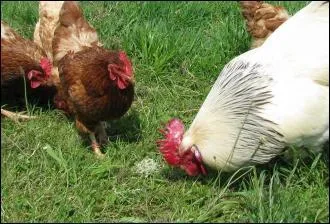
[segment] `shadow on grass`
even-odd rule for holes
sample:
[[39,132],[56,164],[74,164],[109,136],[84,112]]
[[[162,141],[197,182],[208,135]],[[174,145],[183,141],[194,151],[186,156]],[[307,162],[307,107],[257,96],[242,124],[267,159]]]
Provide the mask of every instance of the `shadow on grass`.
[[[106,131],[109,141],[108,143],[102,146],[101,151],[106,154],[106,149],[109,142],[114,142],[118,140],[119,140],[126,143],[133,143],[139,141],[140,137],[141,130],[140,127],[140,119],[137,111],[131,108],[129,114],[125,114],[124,116],[119,119],[110,121],[107,121],[108,126],[106,129]],[[89,138],[85,135],[80,134],[82,141],[83,147],[89,147],[89,150],[91,150],[91,143]],[[71,118],[69,118],[73,122],[75,121]]]
[[106,131],[110,141],[114,141],[118,139],[127,143],[131,143],[139,141],[141,132],[141,128],[139,115],[137,111],[131,108],[130,112],[122,117],[122,118],[108,122],[110,125],[110,127],[106,129]]
[[[135,142],[139,141],[141,130],[140,120],[137,111],[131,108],[128,114],[126,114],[118,120],[109,121],[107,122],[110,126],[106,131],[110,141],[120,140],[127,143]],[[6,109],[15,112],[29,111],[26,107],[24,88],[24,80],[15,80],[15,81],[1,88],[1,105]],[[39,107],[43,110],[56,110],[56,109],[53,103],[53,99],[56,93],[56,88],[44,88],[40,87],[35,89],[32,89],[27,86],[27,100],[29,108]],[[80,134],[83,147],[91,149],[89,148],[91,143],[88,137]],[[74,123],[74,117],[66,115],[60,111],[67,120]],[[102,152],[106,148],[107,144],[102,147]],[[76,129],[74,124],[73,127]]]
[[[1,106],[5,105],[5,109],[16,111],[27,111],[25,100],[24,85],[24,79],[19,79],[14,82],[6,84],[8,85],[1,86]],[[31,89],[27,84],[27,101],[29,105],[33,107],[35,106],[44,109],[54,108],[53,103],[53,98],[56,93],[56,88],[46,87],[48,88],[39,87],[35,89]]]
[[[197,181],[204,185],[210,185],[216,181],[218,187],[222,188],[229,184],[230,191],[240,191],[241,183],[244,182],[250,182],[253,175],[257,175],[259,177],[263,172],[267,174],[265,180],[264,184],[267,185],[270,183],[271,179],[275,172],[279,172],[282,173],[284,169],[289,172],[295,169],[299,169],[305,167],[311,167],[317,156],[309,151],[307,155],[303,157],[295,155],[293,158],[287,158],[286,156],[282,155],[276,157],[269,162],[265,164],[260,164],[253,166],[245,168],[235,173],[231,172],[231,173],[222,172],[213,170],[207,167],[208,172],[207,176],[190,177],[182,170],[178,168],[169,169],[165,169],[160,172],[162,176],[170,181],[176,182],[185,179],[193,181]],[[328,185],[329,181],[328,172],[329,170],[329,142],[327,142],[324,147],[324,149],[319,160],[326,163],[327,169],[323,171],[328,173],[323,176],[328,177],[324,181],[325,185]],[[280,175],[280,181],[286,181],[286,175]]]

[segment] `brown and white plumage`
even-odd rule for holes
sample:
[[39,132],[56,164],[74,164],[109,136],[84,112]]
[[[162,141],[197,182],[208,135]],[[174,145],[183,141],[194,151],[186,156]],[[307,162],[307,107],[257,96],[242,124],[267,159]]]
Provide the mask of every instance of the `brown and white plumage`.
[[[48,90],[52,91],[56,81],[51,74],[52,65],[50,60],[46,56],[45,52],[36,44],[29,40],[22,37],[11,28],[5,22],[1,21],[1,80],[2,98],[4,94],[4,99],[11,98],[15,96],[23,96],[24,90],[23,79],[26,78],[28,92],[36,93],[36,89],[44,89],[40,93],[39,97],[44,98],[45,94]],[[3,115],[14,118],[13,114],[1,110]],[[25,116],[20,118],[26,118]],[[18,118],[21,117],[17,115]]]
[[34,33],[34,42],[38,44],[39,46],[43,48],[49,58],[53,61],[53,54],[52,43],[54,35],[54,32],[59,22],[59,13],[63,4],[64,1],[40,1],[39,4],[39,19],[36,25]]
[[266,3],[262,1],[240,1],[240,5],[242,9],[242,14],[246,21],[247,29],[252,36],[252,40],[251,49],[261,46],[268,37],[283,23],[289,18],[289,15],[285,8],[280,6],[276,6]]
[[46,52],[47,56],[53,63],[52,74],[59,80],[58,68],[54,65],[53,61],[53,51],[52,44],[54,36],[54,32],[59,23],[59,14],[64,1],[39,1],[39,19],[35,27],[34,36],[34,42],[40,46]]
[[35,43],[40,47],[42,47],[42,45],[39,33],[40,25],[40,19],[39,19],[35,27],[33,39],[34,43]]
[[95,29],[84,18],[82,10],[77,2],[69,1],[65,1],[60,12],[59,24],[54,33],[53,45],[54,63],[59,69],[59,73],[61,81],[61,86],[55,102],[58,107],[74,117],[77,128],[81,134],[88,135],[92,143],[93,151],[98,155],[102,156],[99,143],[105,142],[107,138],[102,121],[114,119],[118,119],[125,114],[132,104],[134,93],[133,71],[131,63],[124,51],[111,51],[102,47]]
[[[43,73],[45,72],[40,63],[42,59],[48,59],[44,50],[30,40],[25,39],[15,32],[10,26],[1,20],[1,85],[5,85],[8,81],[14,80],[23,75],[22,72],[26,73],[32,70],[36,70]],[[50,86],[55,82],[50,75],[50,71],[47,71],[49,78],[43,82],[43,85]],[[48,69],[52,67],[46,68]]]
[[[60,11],[61,23],[61,27],[56,30],[56,34],[52,44],[53,50],[54,60],[54,64],[56,64],[69,52],[78,52],[82,50],[86,47],[102,46],[98,39],[97,31],[82,17],[82,10],[78,5],[74,4],[66,4],[66,7]],[[71,24],[72,20],[76,21],[74,25]]]
[[[10,48],[14,50],[24,52],[23,54],[27,56],[33,60],[37,61],[46,56],[45,51],[41,48],[37,46],[31,41],[22,37],[15,31],[6,23],[3,21],[1,21],[1,43],[2,47],[7,48],[5,49]],[[4,52],[3,50],[2,48],[2,52]]]

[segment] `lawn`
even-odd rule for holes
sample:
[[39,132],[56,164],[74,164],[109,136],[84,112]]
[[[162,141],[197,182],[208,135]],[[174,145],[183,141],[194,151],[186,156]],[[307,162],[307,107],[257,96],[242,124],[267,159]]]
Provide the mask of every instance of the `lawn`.
[[[269,165],[248,168],[233,174],[211,172],[207,177],[189,177],[182,171],[167,166],[157,150],[156,142],[161,136],[158,131],[167,120],[173,117],[180,117],[188,127],[224,65],[234,57],[249,49],[250,40],[237,2],[82,2],[82,7],[89,22],[97,29],[100,39],[107,48],[124,49],[132,59],[136,78],[136,92],[133,106],[121,120],[108,123],[112,126],[107,130],[111,141],[105,147],[106,157],[102,160],[97,159],[78,134],[72,121],[51,107],[35,105],[29,98],[28,111],[39,118],[26,122],[17,123],[1,118],[1,222],[188,222],[329,222],[328,154],[311,155],[305,160],[296,155],[289,161],[283,159],[275,160]],[[26,38],[32,38],[35,24],[38,18],[38,2],[5,2],[1,1],[1,18]],[[285,6],[292,15],[304,6],[307,2],[273,2]],[[300,149],[291,149],[295,152]]]

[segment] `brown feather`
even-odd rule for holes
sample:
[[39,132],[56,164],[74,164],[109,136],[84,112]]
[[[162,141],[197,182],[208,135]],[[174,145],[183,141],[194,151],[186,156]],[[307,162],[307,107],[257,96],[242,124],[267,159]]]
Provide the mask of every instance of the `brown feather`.
[[73,52],[77,52],[82,50],[86,47],[97,46],[101,46],[98,40],[98,36],[95,29],[87,22],[83,16],[82,11],[77,3],[72,1],[65,1],[60,12],[59,23],[60,24],[56,29],[54,33],[53,45],[54,64],[57,65],[58,61],[62,59],[69,51]]
[[107,65],[112,61],[116,61],[115,54],[102,48],[97,47],[95,48],[90,48],[72,55],[67,55],[58,63],[61,71],[60,75],[62,86],[71,109],[80,120],[85,123],[91,125],[96,125],[98,121],[100,121],[119,118],[127,112],[133,100],[134,90],[132,82],[126,89],[122,90],[117,88],[114,82],[110,80],[107,68]]
[[[40,64],[41,59],[46,58],[46,53],[38,45],[31,41],[22,37],[11,28],[5,22],[1,21],[1,28],[2,32],[1,37],[1,73],[2,101],[11,100],[15,100],[24,97],[24,79],[23,77],[33,70],[37,71],[44,74],[45,73]],[[44,102],[52,98],[56,91],[56,86],[59,82],[58,78],[52,76],[41,83],[40,88],[32,89],[30,85],[26,85],[29,95],[33,94],[35,98],[41,99]],[[27,84],[29,81],[27,78],[26,80]]]
[[62,7],[63,1],[40,1],[39,4],[39,20],[37,24],[36,25],[34,33],[34,42],[36,43],[44,49],[46,53],[48,58],[50,58],[52,62],[53,60],[53,54],[52,43],[54,35],[55,28],[56,28],[59,22],[59,15],[61,7]]
[[[59,24],[54,33],[53,45],[54,61],[58,68],[61,84],[55,102],[58,108],[63,110],[69,115],[74,116],[77,129],[83,134],[97,134],[104,135],[104,129],[99,127],[102,121],[117,119],[124,115],[128,110],[133,102],[134,90],[134,84],[131,72],[131,64],[122,58],[123,54],[119,52],[114,52],[104,49],[98,39],[96,31],[84,18],[82,10],[77,2],[65,1],[60,12]],[[130,79],[127,84],[126,88],[120,89],[117,82],[121,73],[125,73],[124,76],[128,75]],[[92,146],[97,149],[92,139]],[[119,72],[118,76],[116,81],[116,72]]]
[[1,27],[4,32],[1,37],[1,85],[2,85],[8,82],[22,77],[23,75],[31,70],[36,70],[40,72],[44,72],[43,71],[39,64],[41,58],[46,57],[46,55],[44,51],[34,43],[31,41],[23,38],[16,33],[13,29],[8,26],[5,22],[1,21]]
[[287,11],[282,7],[278,6],[274,6],[267,3],[263,3],[262,1],[240,1],[240,5],[242,10],[242,14],[245,19],[247,27],[247,31],[251,34],[252,38],[252,43],[251,48],[255,48],[261,46],[266,39],[283,23],[289,18]]

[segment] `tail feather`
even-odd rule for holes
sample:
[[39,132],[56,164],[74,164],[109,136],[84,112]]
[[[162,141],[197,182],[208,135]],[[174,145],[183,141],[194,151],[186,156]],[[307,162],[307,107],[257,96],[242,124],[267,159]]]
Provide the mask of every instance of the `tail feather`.
[[56,64],[69,52],[78,52],[82,50],[86,47],[98,46],[102,46],[98,40],[98,36],[96,31],[85,19],[82,11],[78,3],[73,1],[65,1],[61,9],[59,19],[59,25],[55,30],[53,43],[54,63]]
[[78,21],[79,19],[83,17],[83,15],[82,11],[77,2],[73,1],[66,1],[63,5],[63,7],[61,11],[60,12],[60,21],[61,25],[66,26],[66,27],[75,25]]
[[47,55],[47,57],[53,60],[53,54],[52,43],[54,36],[54,32],[59,22],[59,13],[63,4],[64,1],[40,1],[39,6],[39,20],[37,24],[36,25],[34,35],[34,42],[36,43],[44,49]]

